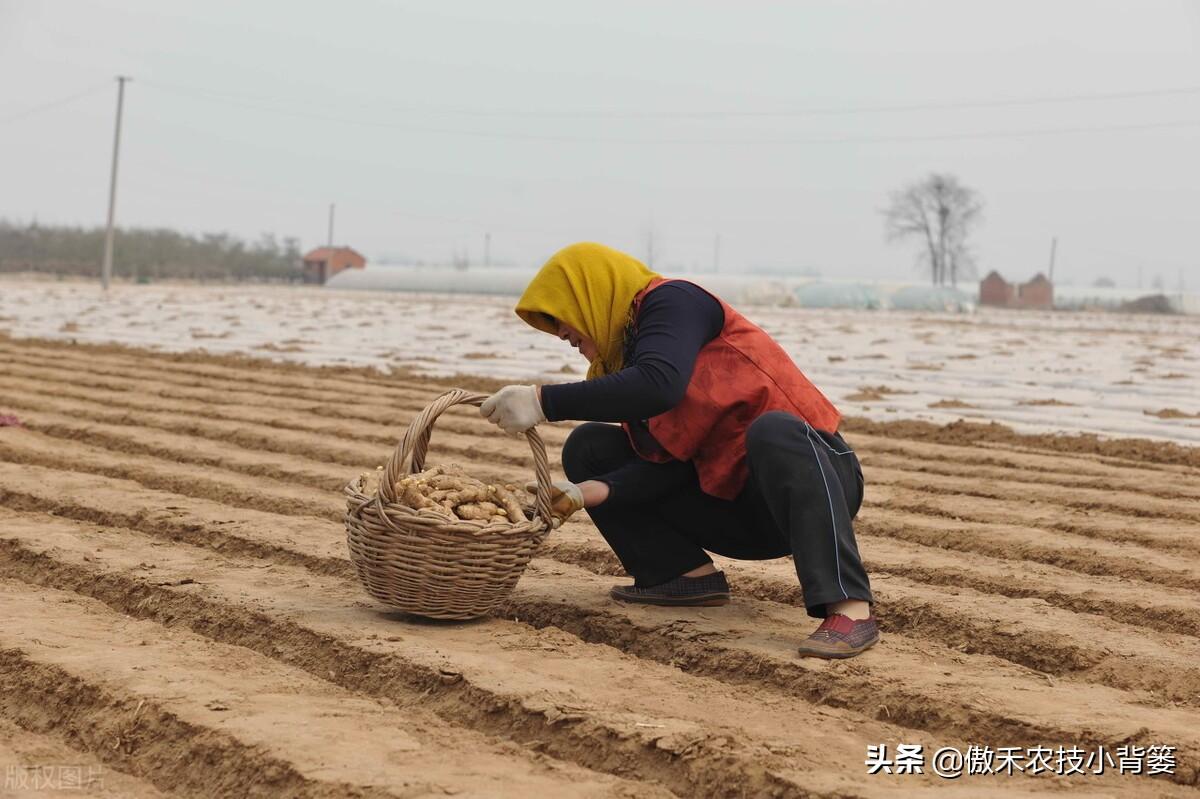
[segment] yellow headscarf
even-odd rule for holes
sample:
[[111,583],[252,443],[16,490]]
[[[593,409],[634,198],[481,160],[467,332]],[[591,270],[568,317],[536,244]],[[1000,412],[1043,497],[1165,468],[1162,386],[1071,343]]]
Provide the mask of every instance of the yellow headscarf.
[[634,297],[659,275],[631,256],[600,244],[578,242],[555,253],[528,285],[515,310],[518,316],[537,329],[556,335],[557,330],[542,314],[564,322],[594,340],[599,355],[591,364],[587,375],[589,379],[616,372],[622,367],[624,335]]

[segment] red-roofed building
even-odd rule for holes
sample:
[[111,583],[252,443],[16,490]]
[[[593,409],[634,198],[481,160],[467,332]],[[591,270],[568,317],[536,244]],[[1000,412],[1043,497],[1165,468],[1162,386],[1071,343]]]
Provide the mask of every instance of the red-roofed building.
[[985,306],[1002,307],[1011,307],[1015,298],[1015,287],[1009,283],[997,272],[993,270],[980,283],[980,304]]
[[346,268],[364,269],[367,261],[364,256],[353,249],[348,247],[319,247],[303,256],[303,279],[305,283],[312,283],[323,284],[330,278]]
[[1021,284],[1008,283],[997,271],[991,271],[980,284],[980,304],[984,306],[1012,308],[1053,310],[1053,284],[1040,272],[1028,282]]
[[1018,287],[1016,302],[1018,307],[1027,308],[1049,310],[1053,309],[1053,285],[1043,274],[1038,273],[1034,278]]

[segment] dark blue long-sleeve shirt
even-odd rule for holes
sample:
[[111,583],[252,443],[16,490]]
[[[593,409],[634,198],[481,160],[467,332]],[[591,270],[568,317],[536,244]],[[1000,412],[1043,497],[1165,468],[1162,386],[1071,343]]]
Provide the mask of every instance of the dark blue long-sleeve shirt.
[[[703,289],[686,282],[669,282],[646,295],[636,321],[636,330],[629,334],[625,347],[624,367],[616,373],[588,381],[542,386],[541,408],[549,421],[572,420],[632,423],[638,440],[650,437],[644,421],[670,410],[684,398],[699,351],[721,331],[725,321],[721,304]],[[594,477],[610,485],[610,501],[618,497],[621,502],[639,502],[661,494],[680,484],[694,472],[693,464],[674,461],[661,464],[634,458],[616,471]]]
[[720,303],[703,289],[686,282],[668,282],[646,295],[636,322],[636,330],[625,343],[624,366],[620,371],[594,380],[544,386],[540,395],[543,411],[549,421],[572,420],[631,422],[648,419],[670,410],[683,399],[699,351],[720,332],[724,324],[724,315]]

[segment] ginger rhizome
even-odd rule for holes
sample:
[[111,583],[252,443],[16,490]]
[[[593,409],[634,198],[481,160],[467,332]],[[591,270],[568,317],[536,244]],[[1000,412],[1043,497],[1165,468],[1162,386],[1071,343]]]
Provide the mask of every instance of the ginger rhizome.
[[[528,521],[514,485],[486,484],[468,475],[456,463],[432,467],[422,472],[401,478],[394,486],[397,502],[415,510],[430,510],[444,515],[449,519],[473,520],[488,523],[522,523]],[[376,493],[383,475],[383,466],[362,475],[363,494],[369,496]]]

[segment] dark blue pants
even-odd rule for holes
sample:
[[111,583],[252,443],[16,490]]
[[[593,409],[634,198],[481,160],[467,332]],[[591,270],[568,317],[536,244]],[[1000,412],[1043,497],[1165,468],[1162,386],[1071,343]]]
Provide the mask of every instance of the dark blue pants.
[[[822,433],[792,414],[776,411],[762,415],[748,428],[746,442],[751,477],[740,495],[730,502],[704,494],[694,473],[682,486],[673,478],[669,491],[637,504],[606,502],[587,511],[637,586],[654,586],[710,562],[709,552],[736,559],[756,560],[792,556],[809,616],[824,617],[827,604],[850,598],[873,602],[868,579],[858,551],[851,522],[863,502],[863,475],[858,459],[839,434]],[[564,446],[562,459],[566,476],[575,483],[598,478],[637,457],[620,426],[588,422],[573,430]]]

